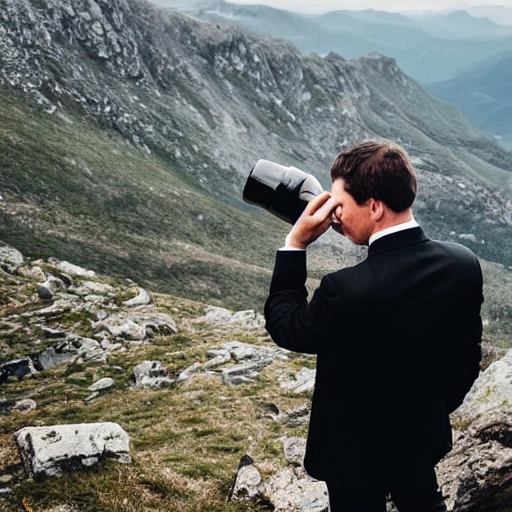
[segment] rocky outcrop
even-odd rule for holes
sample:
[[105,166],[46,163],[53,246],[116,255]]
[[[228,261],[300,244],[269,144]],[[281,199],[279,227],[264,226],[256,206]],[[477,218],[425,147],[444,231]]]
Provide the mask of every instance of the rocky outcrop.
[[170,387],[173,383],[174,379],[170,378],[168,372],[159,361],[144,361],[133,369],[132,379],[136,388],[157,389],[166,387]]
[[[138,286],[134,291],[131,285],[119,287],[98,280],[95,273],[73,264],[52,259],[46,261],[24,262],[23,256],[14,249],[4,245],[4,267],[25,277],[26,282],[37,289],[38,301],[32,296],[28,310],[3,313],[0,319],[0,334],[7,335],[15,341],[9,344],[0,342],[4,357],[10,353],[16,354],[19,348],[24,353],[22,340],[29,338],[33,344],[41,347],[38,352],[0,363],[0,384],[11,378],[22,379],[26,376],[49,369],[60,364],[72,362],[106,362],[108,355],[114,351],[126,350],[127,346],[149,342],[155,336],[176,334],[177,328],[174,319],[167,314],[157,311],[149,299],[150,294]],[[83,315],[89,320],[83,333],[74,332],[66,322],[66,316]],[[132,298],[122,301],[116,301],[117,294],[135,294]],[[43,275],[46,280],[42,283],[37,283]],[[20,344],[15,343],[19,338]]]
[[512,406],[509,402],[512,370],[512,352],[510,349],[503,357],[489,365],[479,376],[462,404],[453,414],[452,420],[456,428],[454,438],[454,448],[439,465],[439,480],[451,510],[458,512],[504,512],[512,508],[512,420]]
[[[190,379],[196,374],[207,373],[220,375],[224,383],[237,385],[250,383],[255,381],[262,369],[271,364],[277,359],[289,359],[285,350],[274,346],[266,347],[257,347],[253,345],[236,341],[226,343],[221,347],[209,349],[206,354],[209,358],[206,362],[202,363],[197,362],[181,371],[178,376],[177,380],[182,381]],[[231,326],[233,322],[229,321],[224,325]]]
[[221,326],[230,325],[237,326],[245,330],[255,329],[259,330],[264,328],[265,321],[263,315],[252,310],[240,311],[234,313],[225,308],[215,306],[207,305],[204,310],[204,315],[197,318],[196,322],[203,322],[208,324]]

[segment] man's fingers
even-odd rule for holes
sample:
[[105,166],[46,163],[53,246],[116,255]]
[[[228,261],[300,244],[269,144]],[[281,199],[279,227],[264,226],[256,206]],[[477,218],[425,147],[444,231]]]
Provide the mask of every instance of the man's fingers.
[[[329,191],[325,191],[315,197],[306,205],[307,213],[311,215],[315,214],[317,212],[323,213],[325,211],[329,208],[331,209],[335,206],[330,204],[329,201],[331,199],[331,195]],[[333,203],[333,201],[330,202]]]
[[323,203],[317,211],[317,213],[321,215],[323,217],[328,217],[330,222],[332,215],[332,213],[335,208],[336,205],[334,200],[330,195],[326,202]]

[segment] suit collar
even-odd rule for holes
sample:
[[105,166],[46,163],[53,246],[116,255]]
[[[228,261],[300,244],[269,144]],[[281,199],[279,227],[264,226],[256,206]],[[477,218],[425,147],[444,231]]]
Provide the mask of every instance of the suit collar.
[[420,226],[396,232],[382,237],[374,241],[370,246],[368,250],[368,254],[369,256],[380,252],[392,250],[428,241],[429,239],[424,232],[422,228]]

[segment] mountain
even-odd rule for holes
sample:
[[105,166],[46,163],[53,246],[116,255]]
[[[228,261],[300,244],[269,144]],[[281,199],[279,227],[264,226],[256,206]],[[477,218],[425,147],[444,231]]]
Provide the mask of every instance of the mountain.
[[[395,60],[374,54],[349,61],[338,55],[304,55],[289,43],[255,35],[237,27],[212,24],[175,11],[164,11],[143,0],[114,0],[108,3],[89,1],[71,5],[63,0],[4,1],[0,16],[0,150],[0,238],[31,258],[58,257],[116,276],[128,276],[154,289],[237,309],[261,309],[266,294],[275,250],[281,245],[290,226],[242,200],[242,188],[252,167],[260,157],[313,172],[325,187],[329,187],[328,168],[340,149],[366,138],[390,138],[405,145],[417,168],[420,190],[414,214],[432,237],[463,242],[486,260],[510,267],[512,155],[474,129],[454,107],[434,97],[401,71]],[[311,283],[326,271],[357,260],[365,252],[331,232],[311,248]]]
[[190,2],[186,4],[175,0],[153,0],[160,6],[173,7],[197,18],[223,24],[236,24],[263,35],[282,38],[294,44],[304,53],[317,53],[322,56],[334,51],[346,59],[358,58],[372,52],[395,58],[401,70],[422,84],[450,79],[467,70],[478,62],[512,49],[512,26],[498,24],[487,18],[478,18],[465,11],[446,13],[406,15],[372,10],[338,10],[319,15],[300,14],[261,5],[241,5],[220,0]]
[[[507,20],[508,9],[472,9],[473,15],[466,11],[406,15],[374,10],[340,10],[318,15],[306,15],[259,5],[240,5],[219,0],[186,3],[170,0],[153,0],[163,6],[172,6],[197,18],[221,24],[233,24],[270,37],[278,36],[294,44],[305,53],[313,52],[323,55],[334,52],[350,60],[375,52],[395,59],[402,70],[441,98],[458,106],[473,124],[509,150],[511,146],[508,102],[511,96],[499,100],[488,89],[497,80],[503,80],[502,87],[508,90],[509,79],[488,69],[512,54],[512,25],[499,24],[500,17]],[[481,16],[488,11],[497,22]]]
[[432,35],[449,40],[458,39],[467,40],[479,38],[483,40],[497,41],[503,38],[509,38],[512,34],[512,26],[502,24],[498,21],[493,21],[486,17],[477,17],[464,9],[447,13],[433,13],[417,15],[413,16],[410,20],[416,27]]
[[497,4],[493,5],[477,5],[470,7],[468,5],[468,11],[474,16],[480,18],[484,17],[490,19],[495,22],[502,25],[512,25],[512,10],[511,6],[504,3],[500,4],[502,5]]
[[476,67],[471,71],[462,74],[450,80],[429,84],[425,87],[438,96],[457,106],[474,125],[486,133],[493,134],[507,147],[512,148],[512,128],[510,121],[512,114],[512,96],[510,90],[510,84],[512,80],[512,53],[499,59],[495,58]]

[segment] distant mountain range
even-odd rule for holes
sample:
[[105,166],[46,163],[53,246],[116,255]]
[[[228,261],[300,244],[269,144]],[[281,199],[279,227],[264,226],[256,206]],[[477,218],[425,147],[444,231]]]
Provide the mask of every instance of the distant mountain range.
[[449,80],[428,85],[428,90],[454,104],[458,106],[475,126],[488,133],[493,134],[506,146],[512,150],[512,54],[505,57],[490,59],[472,70]]
[[[512,92],[500,98],[493,94],[492,89],[501,87],[510,89],[508,80],[501,85],[493,85],[507,78],[502,74],[512,57],[512,25],[502,25],[485,18],[472,16],[466,10],[442,14],[405,15],[381,11],[367,10],[356,11],[340,10],[320,15],[306,15],[259,5],[240,5],[221,0],[189,2],[178,0],[153,0],[156,4],[174,8],[200,19],[222,24],[238,24],[258,34],[285,39],[307,54],[313,52],[323,55],[334,52],[346,59],[353,59],[375,52],[395,59],[402,70],[440,97],[456,105],[477,126],[507,148],[512,148],[512,139],[509,114]],[[479,80],[483,75],[490,88]],[[505,16],[509,11],[496,9],[492,12],[503,12]],[[485,13],[484,8],[473,10],[477,13]],[[459,96],[460,88],[460,83],[465,90]]]

